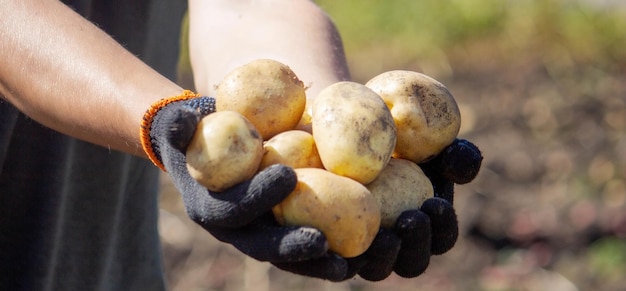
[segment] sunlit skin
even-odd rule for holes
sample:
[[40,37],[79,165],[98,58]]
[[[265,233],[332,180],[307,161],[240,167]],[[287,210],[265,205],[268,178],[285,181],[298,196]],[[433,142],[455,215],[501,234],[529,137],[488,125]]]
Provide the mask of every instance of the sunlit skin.
[[[128,51],[111,37],[59,1],[36,1],[2,0],[0,12],[0,57],[3,61],[0,71],[0,95],[31,118],[57,131],[112,149],[143,156],[138,133],[143,115],[149,106],[159,99],[180,94],[183,88],[159,74]],[[198,93],[209,95],[214,93],[213,88],[231,69],[250,60],[266,57],[276,57],[291,66],[303,80],[311,95],[330,83],[350,78],[339,38],[327,15],[310,1],[212,1],[190,0],[190,55]],[[280,24],[295,18],[300,19],[289,26]],[[265,22],[265,26],[253,25],[261,19]],[[284,9],[274,9],[275,5],[282,5]],[[250,28],[257,31],[240,33]],[[319,41],[321,37],[334,41]]]

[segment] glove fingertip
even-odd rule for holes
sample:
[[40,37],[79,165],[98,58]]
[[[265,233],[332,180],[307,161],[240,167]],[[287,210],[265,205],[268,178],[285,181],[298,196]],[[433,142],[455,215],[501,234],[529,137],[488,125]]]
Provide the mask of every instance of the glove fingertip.
[[189,207],[190,211],[189,215],[197,222],[205,226],[213,226],[233,228],[244,226],[263,214],[271,211],[273,207],[285,199],[293,190],[297,182],[297,178],[294,171],[290,168],[283,165],[272,165],[254,176],[252,179],[238,184],[223,192],[217,193],[208,192],[208,194],[192,198],[196,199],[186,203],[186,205],[195,205],[195,207]]
[[188,146],[195,133],[196,129],[201,117],[199,112],[190,107],[184,106],[177,106],[177,110],[168,111],[168,116],[163,117],[168,120],[164,123],[168,125],[166,133],[167,142],[174,148],[184,153],[185,153]]
[[430,262],[432,238],[431,221],[429,215],[419,209],[404,211],[398,219],[395,228],[398,234],[402,239],[402,246],[399,252],[393,269],[395,273],[402,277],[411,278],[421,275],[427,268]]
[[358,272],[359,276],[365,280],[373,282],[381,281],[387,278],[393,271],[393,263],[389,263],[383,267],[367,264]]
[[272,262],[273,265],[282,270],[305,276],[328,280],[334,282],[339,282],[345,280],[348,268],[348,264],[345,259],[333,254],[330,254],[325,256],[307,261],[301,262]]
[[274,164],[264,169],[255,176],[252,181],[252,184],[261,186],[263,191],[276,192],[283,193],[285,197],[294,189],[297,183],[297,176],[294,170],[290,167],[280,164]]
[[399,253],[395,264],[393,270],[396,274],[404,278],[413,278],[418,276],[425,272],[429,265],[430,261],[430,254],[429,250],[406,250],[402,249]]
[[280,164],[276,164],[268,167],[258,173],[249,181],[236,186],[231,189],[233,192],[245,194],[240,198],[239,205],[247,205],[248,210],[254,212],[252,216],[255,217],[259,214],[270,210],[276,205],[285,199],[293,190],[297,183],[297,177],[292,168]]
[[483,157],[478,147],[469,141],[464,139],[456,139],[450,146],[446,148],[442,154],[443,175],[447,178],[458,184],[465,184],[471,182],[477,175],[480,169],[482,163]]
[[430,217],[432,238],[431,249],[431,254],[435,255],[439,255],[444,253],[451,249],[455,244],[459,234],[457,217],[453,207],[449,202],[444,199],[436,197],[425,200],[420,209]]
[[368,263],[361,267],[358,273],[361,278],[370,281],[381,281],[388,277],[393,271],[394,264],[398,256],[401,246],[401,240],[393,231],[386,229],[381,229],[370,247],[363,256],[367,259]]
[[412,243],[412,240],[420,240],[426,236],[430,236],[431,229],[430,228],[430,217],[425,213],[419,209],[413,209],[402,212],[396,221],[395,229],[398,234],[402,239],[404,244],[408,238]]
[[322,256],[328,251],[328,243],[324,234],[320,231],[314,228],[306,227],[300,227],[291,231],[289,235],[282,237],[279,248],[279,256],[285,258],[289,258],[289,261],[302,261]]

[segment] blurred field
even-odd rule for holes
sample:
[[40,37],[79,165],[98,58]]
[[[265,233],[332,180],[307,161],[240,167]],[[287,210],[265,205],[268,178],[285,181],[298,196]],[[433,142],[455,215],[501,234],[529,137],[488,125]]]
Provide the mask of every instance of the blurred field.
[[216,241],[187,219],[177,194],[167,179],[163,178],[161,228],[167,276],[172,290],[363,290],[608,290],[626,290],[626,8],[620,1],[585,1],[531,0],[509,1],[485,0],[398,0],[394,1],[370,0],[317,1],[335,20],[343,37],[354,81],[364,82],[378,73],[394,69],[407,69],[423,72],[446,84],[456,98],[462,110],[463,123],[460,136],[478,144],[485,158],[479,177],[470,184],[458,186],[455,201],[461,228],[461,235],[454,250],[433,258],[427,272],[418,278],[404,279],[394,276],[376,284],[356,278],[339,284],[296,276],[245,258],[232,248]]

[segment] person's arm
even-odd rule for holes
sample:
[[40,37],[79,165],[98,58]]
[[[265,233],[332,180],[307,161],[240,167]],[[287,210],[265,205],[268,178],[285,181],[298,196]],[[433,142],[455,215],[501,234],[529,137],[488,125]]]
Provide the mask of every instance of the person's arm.
[[107,147],[138,155],[145,155],[140,145],[138,133],[143,114],[154,101],[172,95],[180,94],[182,89],[147,66],[105,33],[59,1],[47,0],[34,1],[26,0],[0,0],[0,58],[2,62],[0,69],[0,95],[28,116],[51,128],[74,137]]
[[196,89],[202,94],[213,95],[215,87],[229,71],[254,59],[267,58],[279,61],[290,67],[308,88],[307,96],[310,100],[323,88],[335,82],[350,78],[339,34],[331,19],[311,0],[266,0],[262,1],[198,0],[189,0],[190,36],[190,52]]

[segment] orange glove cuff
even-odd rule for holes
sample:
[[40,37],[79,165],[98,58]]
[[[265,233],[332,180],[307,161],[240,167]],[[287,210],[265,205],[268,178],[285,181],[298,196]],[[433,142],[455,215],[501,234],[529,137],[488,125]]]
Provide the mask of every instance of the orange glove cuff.
[[200,97],[201,95],[189,90],[184,90],[180,95],[172,96],[161,99],[151,105],[145,113],[141,122],[140,131],[140,139],[142,147],[144,151],[152,162],[163,171],[167,171],[166,170],[163,164],[156,155],[153,148],[150,132],[153,120],[159,110],[169,104],[175,102]]

